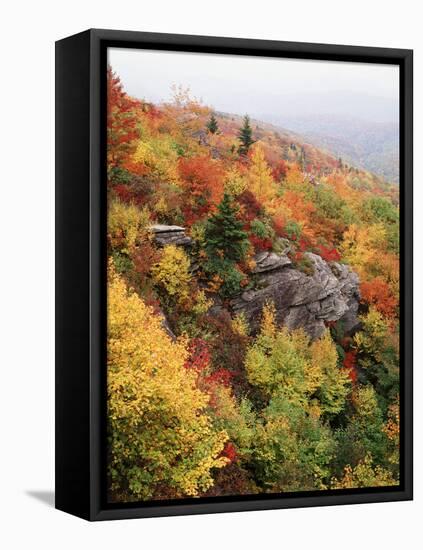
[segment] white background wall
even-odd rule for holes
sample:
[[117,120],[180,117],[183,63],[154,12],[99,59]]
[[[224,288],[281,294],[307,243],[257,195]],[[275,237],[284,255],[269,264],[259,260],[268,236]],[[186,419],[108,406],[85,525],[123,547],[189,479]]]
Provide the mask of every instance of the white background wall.
[[[423,305],[420,282],[422,275],[421,244],[423,236],[421,168],[419,153],[422,149],[422,33],[417,0],[356,0],[349,2],[330,0],[249,1],[125,0],[18,1],[2,3],[0,42],[1,69],[0,104],[0,342],[0,545],[7,550],[18,548],[49,548],[73,549],[95,547],[102,549],[131,548],[223,548],[247,548],[379,549],[420,548],[422,541],[422,448],[421,352],[420,309]],[[411,502],[142,520],[90,524],[57,511],[47,504],[54,486],[54,399],[54,277],[54,41],[90,27],[302,41],[415,48],[415,116],[416,286],[415,435],[415,501]]]

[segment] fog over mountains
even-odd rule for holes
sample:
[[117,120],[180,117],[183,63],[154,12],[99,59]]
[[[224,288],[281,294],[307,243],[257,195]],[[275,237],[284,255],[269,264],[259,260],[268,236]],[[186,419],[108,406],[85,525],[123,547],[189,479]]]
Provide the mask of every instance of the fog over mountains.
[[399,72],[397,66],[362,63],[348,63],[208,54],[131,50],[112,48],[108,52],[109,63],[122,79],[129,95],[157,103],[170,100],[172,96],[172,85],[181,85],[190,89],[191,94],[217,111],[242,115],[248,114],[252,117],[300,134],[309,143],[329,151],[352,165],[372,171],[391,182],[398,182],[399,174]]
[[354,166],[371,171],[390,182],[399,183],[399,123],[393,120],[376,121],[344,117],[340,115],[291,115],[258,114],[257,117],[265,121],[300,134],[304,140],[341,158],[348,163]]

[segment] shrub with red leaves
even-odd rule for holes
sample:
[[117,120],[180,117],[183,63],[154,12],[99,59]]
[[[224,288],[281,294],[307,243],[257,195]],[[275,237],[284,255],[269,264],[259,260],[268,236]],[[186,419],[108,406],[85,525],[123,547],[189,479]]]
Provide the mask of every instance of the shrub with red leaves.
[[356,360],[357,352],[353,350],[349,350],[351,351],[346,351],[345,354],[343,362],[343,367],[347,370],[348,374],[349,377],[352,382],[355,383],[357,379],[357,375]]
[[133,193],[131,189],[127,185],[123,184],[119,184],[114,187],[114,191],[118,198],[123,202],[128,203],[132,202],[133,197]]
[[233,377],[235,375],[228,370],[224,368],[220,368],[205,378],[205,382],[209,384],[215,384],[222,385],[227,387],[231,385],[231,380]]
[[330,262],[334,261],[336,262],[340,260],[341,259],[341,255],[340,254],[335,248],[331,248],[323,246],[324,245],[319,245],[318,248],[318,252],[319,254],[325,261]]
[[298,246],[301,252],[307,251],[307,250],[310,246],[310,244],[306,238],[302,237],[299,239]]
[[[307,240],[302,237],[301,237],[296,245],[296,249],[294,255],[293,253],[293,258],[294,262],[301,262],[304,258],[304,252],[306,252],[309,248],[309,244]],[[296,239],[291,239],[294,240]]]
[[189,345],[189,350],[190,354],[185,364],[185,368],[193,369],[200,373],[206,370],[210,363],[210,354],[207,342],[200,338],[193,338]]
[[235,462],[237,459],[237,454],[236,449],[232,442],[228,441],[225,445],[225,446],[222,452],[222,456],[227,457],[225,458],[229,459],[230,463]]
[[256,252],[264,251],[273,249],[272,248],[272,240],[268,238],[261,238],[253,234],[250,234],[249,239]]
[[279,182],[285,178],[287,174],[288,170],[286,162],[283,160],[279,160],[272,170],[272,175],[275,181]]

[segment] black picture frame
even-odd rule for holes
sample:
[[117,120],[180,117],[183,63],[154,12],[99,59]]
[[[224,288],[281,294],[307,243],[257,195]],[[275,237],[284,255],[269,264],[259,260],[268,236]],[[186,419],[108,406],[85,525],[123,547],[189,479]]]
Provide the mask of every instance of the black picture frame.
[[[88,520],[99,520],[316,506],[408,500],[412,499],[413,400],[412,383],[412,220],[413,112],[413,50],[317,44],[92,29],[56,42],[56,372],[56,508]],[[108,47],[143,48],[158,50],[212,53],[388,64],[397,64],[400,69],[400,162],[401,336],[400,340],[401,352],[401,486],[373,489],[305,492],[279,496],[269,495],[164,501],[116,505],[107,504],[105,497],[105,479],[106,375],[105,368],[106,300],[105,261],[106,214],[105,171],[106,56]]]

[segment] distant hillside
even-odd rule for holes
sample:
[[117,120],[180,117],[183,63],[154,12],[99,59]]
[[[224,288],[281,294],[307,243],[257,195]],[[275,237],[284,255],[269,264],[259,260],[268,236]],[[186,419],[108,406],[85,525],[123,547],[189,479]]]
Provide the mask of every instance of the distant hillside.
[[389,182],[399,183],[399,146],[398,137],[399,133],[398,124],[386,122],[380,123],[372,123],[356,119],[347,119],[338,117],[320,116],[295,117],[262,115],[262,118],[271,122],[289,129],[302,135],[303,139],[320,148],[327,150],[337,157],[341,157],[345,161],[355,166],[372,172],[382,177]]
[[[267,159],[271,161],[271,157],[275,156],[280,157],[281,153],[284,160],[292,162],[298,162],[302,158],[304,166],[302,167],[307,171],[312,171],[316,174],[327,174],[332,172],[337,167],[339,157],[327,147],[313,143],[303,135],[263,120],[252,118],[251,123],[255,140],[260,142],[266,146]],[[244,118],[236,114],[219,112],[216,114],[218,118],[220,127],[226,135],[231,135],[236,139],[240,125],[241,125]]]

